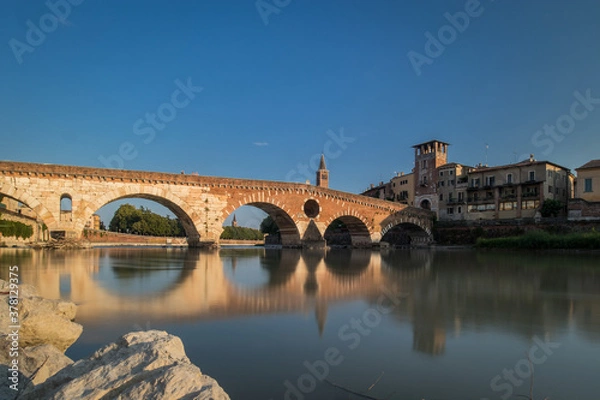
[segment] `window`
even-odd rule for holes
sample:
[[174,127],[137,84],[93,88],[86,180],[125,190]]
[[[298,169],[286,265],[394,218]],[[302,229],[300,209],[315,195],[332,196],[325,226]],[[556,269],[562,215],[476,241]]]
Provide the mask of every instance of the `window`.
[[513,175],[514,174],[510,173],[508,174],[507,175],[507,183],[509,184],[513,183]]
[[441,181],[440,184],[441,186],[445,186],[445,181]]
[[449,186],[454,186],[455,184],[455,180],[449,180],[448,183]]
[[503,202],[499,204],[501,212],[502,211],[515,210],[517,209],[517,202]]
[[451,170],[450,173],[450,175],[453,175],[454,173],[455,172]]
[[551,179],[553,175],[551,170],[548,170],[548,178]]
[[464,199],[464,192],[459,192],[458,195],[458,199],[459,201],[463,201]]
[[448,208],[447,209],[447,214],[454,214],[454,208],[450,207]]
[[522,209],[535,209],[539,207],[539,200],[529,200],[525,201],[522,201]]
[[439,196],[439,200],[442,201],[443,201],[443,194],[440,194]]
[[458,214],[461,214],[462,212],[462,208],[460,205],[458,208]]
[[548,193],[551,194],[553,193],[553,188],[552,186],[548,186]]
[[60,199],[60,211],[63,212],[72,212],[72,200],[71,196],[67,194],[63,194]]
[[480,179],[478,178],[474,179],[472,179],[471,183],[471,187],[479,187],[480,185]]
[[488,176],[490,177],[486,177],[486,186],[493,186],[495,183],[495,177],[493,176]]
[[423,160],[423,167],[424,169],[427,168],[427,160]]
[[444,171],[440,171],[440,177],[443,177],[444,175]]
[[584,192],[591,192],[593,191],[592,184],[592,178],[586,178],[584,182]]
[[535,171],[530,171],[529,174],[529,180],[531,181],[535,181]]

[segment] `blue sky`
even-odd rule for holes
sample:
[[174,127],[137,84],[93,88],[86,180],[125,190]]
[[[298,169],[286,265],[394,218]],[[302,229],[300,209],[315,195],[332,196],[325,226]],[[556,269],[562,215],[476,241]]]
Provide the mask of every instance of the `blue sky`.
[[[484,163],[488,143],[488,165],[506,164],[531,153],[573,169],[600,155],[600,101],[575,106],[577,119],[570,117],[573,103],[582,98],[600,99],[600,23],[600,4],[593,0],[555,1],[447,1],[334,0],[324,1],[270,0],[255,1],[116,1],[68,0],[34,1],[6,0],[0,19],[0,67],[0,117],[1,129],[0,159],[103,167],[107,165],[132,169],[246,178],[306,181],[300,165],[309,165],[314,156],[326,152],[332,188],[359,193],[372,183],[391,178],[395,172],[409,172],[413,162],[412,145],[435,137],[451,143],[450,160],[468,164]],[[427,31],[440,43],[417,73],[408,53],[427,56]],[[567,134],[543,132],[544,125],[555,125],[559,120]],[[152,121],[148,116],[159,113],[166,119]],[[184,85],[195,89],[174,95]],[[447,12],[461,28],[452,28]],[[43,26],[43,39],[34,33]]]

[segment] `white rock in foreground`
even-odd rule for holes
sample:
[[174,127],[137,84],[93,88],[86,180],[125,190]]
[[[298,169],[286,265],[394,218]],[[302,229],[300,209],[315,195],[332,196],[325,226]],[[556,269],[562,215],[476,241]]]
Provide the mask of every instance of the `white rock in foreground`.
[[[27,347],[50,344],[63,352],[79,338],[83,329],[80,324],[72,322],[75,317],[77,306],[72,302],[60,300],[52,300],[38,297],[35,288],[29,285],[20,285],[18,289],[19,298],[17,307],[18,311],[19,337],[19,346]],[[11,320],[9,311],[14,311],[9,308],[9,300],[16,292],[10,290],[10,283],[0,280],[0,334],[11,334],[10,326],[15,324]]]
[[19,400],[53,399],[57,400],[70,399],[90,400],[95,399],[113,399],[128,400],[147,399],[224,400],[230,398],[214,379],[202,374],[199,368],[192,364],[185,354],[182,341],[177,337],[162,331],[144,331],[130,333],[122,337],[116,342],[101,349],[88,359],[82,360],[68,366],[41,384],[25,391]]

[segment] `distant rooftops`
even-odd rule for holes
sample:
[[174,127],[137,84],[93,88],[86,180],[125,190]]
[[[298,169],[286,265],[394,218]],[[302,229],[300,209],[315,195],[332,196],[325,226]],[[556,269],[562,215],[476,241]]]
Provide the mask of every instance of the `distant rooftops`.
[[481,170],[489,171],[517,167],[529,166],[543,164],[548,164],[565,170],[570,171],[570,169],[549,161],[539,161],[534,159],[532,154],[530,159],[515,163],[489,167],[486,165],[478,165],[473,168],[474,172]]
[[576,170],[587,169],[596,168],[600,168],[600,159],[596,160],[592,160],[582,166],[578,168],[576,168]]

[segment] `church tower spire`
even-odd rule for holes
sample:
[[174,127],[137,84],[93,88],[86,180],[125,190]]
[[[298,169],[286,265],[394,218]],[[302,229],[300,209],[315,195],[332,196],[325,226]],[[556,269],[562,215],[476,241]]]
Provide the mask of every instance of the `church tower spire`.
[[329,186],[329,172],[326,167],[324,155],[322,154],[321,156],[319,168],[316,173],[316,186],[321,187],[328,188]]

